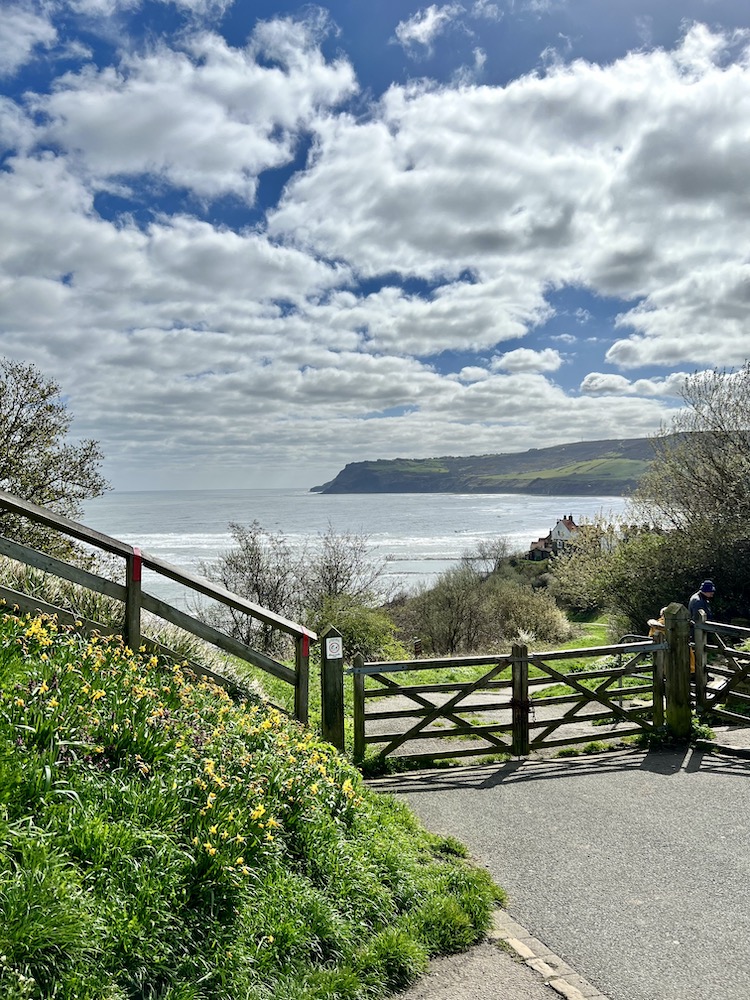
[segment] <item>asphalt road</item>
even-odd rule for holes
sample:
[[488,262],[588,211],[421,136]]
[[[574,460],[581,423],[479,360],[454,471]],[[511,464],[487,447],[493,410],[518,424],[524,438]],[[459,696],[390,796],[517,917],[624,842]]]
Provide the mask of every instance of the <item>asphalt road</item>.
[[535,760],[407,774],[371,783],[377,789],[403,796],[428,829],[458,837],[509,893],[509,913],[611,1000],[746,1000],[750,995],[750,761],[700,752],[634,751],[567,759]]

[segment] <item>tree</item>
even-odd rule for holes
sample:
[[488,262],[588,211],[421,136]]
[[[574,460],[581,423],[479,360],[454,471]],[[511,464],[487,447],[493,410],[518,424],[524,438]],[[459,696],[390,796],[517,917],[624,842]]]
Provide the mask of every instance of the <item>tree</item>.
[[633,499],[635,509],[656,523],[683,531],[716,533],[716,529],[746,535],[750,509],[750,362],[746,362],[738,371],[714,369],[687,377],[680,394],[685,405],[654,440],[655,459],[641,480]]
[[[226,589],[266,609],[289,619],[294,619],[301,614],[301,593],[299,579],[299,562],[283,534],[268,532],[255,520],[249,527],[232,521],[229,526],[235,547],[219,554],[216,560],[201,565],[201,572],[210,579],[220,582]],[[231,608],[218,604],[197,609],[200,617],[250,646],[268,653],[284,652],[285,635]]]
[[383,561],[375,558],[367,535],[349,531],[338,532],[329,524],[325,532],[318,535],[315,541],[308,545],[303,553],[300,574],[304,595],[304,603],[308,611],[314,613],[322,606],[325,600],[346,597],[365,604],[371,603],[385,595],[380,594],[385,567]]
[[646,634],[648,619],[657,617],[661,608],[675,600],[686,604],[700,570],[700,554],[695,547],[684,549],[677,532],[636,531],[628,535],[610,525],[605,533],[600,530],[601,526],[587,526],[591,530],[582,532],[570,549],[553,560],[553,570],[556,593],[564,604],[577,610],[602,609],[610,613],[613,639],[627,633]]
[[509,564],[511,549],[508,539],[502,535],[491,539],[479,540],[475,550],[465,553],[463,558],[472,562],[475,568],[485,575],[496,574]]
[[750,361],[739,369],[698,372],[686,378],[680,395],[685,405],[653,440],[655,457],[632,498],[632,516],[641,526],[636,533],[621,535],[614,544],[601,547],[593,535],[581,538],[570,554],[554,560],[553,572],[560,595],[576,607],[597,606],[621,616],[620,628],[643,633],[647,619],[658,614],[660,607],[676,600],[684,604],[703,578],[715,579],[719,588],[715,604],[718,618],[747,617],[750,603],[750,580],[746,570],[750,541]]
[[479,646],[482,636],[483,621],[479,586],[481,577],[468,562],[464,561],[442,573],[432,586],[422,585],[407,602],[408,609],[405,619],[409,622],[414,635],[424,639],[425,649],[433,655],[450,655],[470,652]]
[[[65,516],[74,517],[80,514],[83,500],[103,494],[109,487],[99,470],[103,455],[96,440],[88,439],[73,444],[67,438],[72,419],[55,381],[47,378],[33,365],[2,359],[0,363],[0,488]],[[0,533],[33,547],[58,550],[67,548],[55,533],[0,510]]]
[[[395,642],[387,616],[381,620],[371,605],[377,601],[377,591],[384,569],[383,563],[373,559],[366,535],[349,532],[338,533],[330,526],[314,540],[296,551],[282,532],[269,533],[256,520],[249,527],[236,523],[229,524],[234,545],[215,560],[201,565],[201,572],[210,579],[220,582],[227,589],[266,609],[289,619],[308,623],[318,633],[327,625],[334,625],[343,633],[348,651],[358,647],[372,655],[381,654]],[[201,606],[194,609],[201,618],[251,646],[276,655],[288,652],[288,643],[283,634],[223,605]]]
[[475,554],[469,552],[457,565],[441,573],[431,586],[425,585],[392,607],[392,612],[403,635],[423,639],[425,652],[437,656],[506,649],[515,638],[525,635],[544,642],[552,642],[568,638],[571,630],[566,616],[557,606],[551,594],[533,588],[509,563],[499,564],[497,572],[485,573],[482,567],[477,568]]
[[717,369],[695,373],[686,379],[681,394],[686,407],[676,414],[669,429],[664,431],[654,440],[656,458],[640,484],[634,499],[635,510],[656,524],[671,529],[668,534],[673,559],[692,570],[690,587],[676,598],[684,603],[703,577],[716,578],[719,588],[716,605],[721,617],[747,616],[750,602],[750,584],[745,563],[750,546],[750,362],[746,361],[738,370]]

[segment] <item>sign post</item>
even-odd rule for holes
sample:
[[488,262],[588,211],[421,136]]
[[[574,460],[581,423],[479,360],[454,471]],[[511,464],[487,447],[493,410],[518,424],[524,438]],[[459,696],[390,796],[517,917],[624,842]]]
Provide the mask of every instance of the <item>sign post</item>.
[[340,632],[332,626],[328,626],[321,636],[321,725],[323,738],[342,751],[345,749],[344,724],[343,655],[343,640]]

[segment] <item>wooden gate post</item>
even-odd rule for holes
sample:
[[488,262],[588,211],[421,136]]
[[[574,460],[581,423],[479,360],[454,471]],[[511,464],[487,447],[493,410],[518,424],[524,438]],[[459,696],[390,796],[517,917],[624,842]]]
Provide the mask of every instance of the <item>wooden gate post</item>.
[[[657,650],[653,655],[653,680],[652,685],[653,723],[656,728],[661,728],[664,724],[664,699],[666,650]],[[661,634],[657,636],[656,641],[660,641],[665,637]]]
[[364,711],[365,675],[356,671],[364,666],[364,656],[358,652],[354,657],[353,665],[354,669],[353,678],[353,699],[354,759],[359,762],[365,757],[365,716]]
[[134,547],[131,553],[126,556],[126,580],[125,617],[123,633],[123,643],[134,652],[138,652],[141,642],[141,626],[140,622],[142,581],[142,558],[141,551]]
[[671,734],[678,739],[687,739],[691,732],[690,678],[690,623],[688,609],[678,603],[671,603],[664,612],[666,638],[669,646],[666,657],[665,684],[666,712],[666,725]]
[[294,718],[306,726],[309,721],[309,677],[310,637],[306,633],[295,638],[295,672],[296,676],[294,698]]
[[696,698],[696,706],[700,709],[705,708],[706,692],[706,667],[707,663],[706,646],[706,632],[698,626],[704,624],[707,618],[705,610],[699,610],[694,633],[695,686]]
[[513,644],[511,653],[512,661],[512,754],[517,757],[524,757],[529,755],[529,709],[528,684],[528,647],[523,644]]
[[323,739],[331,743],[340,751],[345,750],[344,726],[343,643],[341,633],[332,625],[326,628],[321,636],[321,727]]

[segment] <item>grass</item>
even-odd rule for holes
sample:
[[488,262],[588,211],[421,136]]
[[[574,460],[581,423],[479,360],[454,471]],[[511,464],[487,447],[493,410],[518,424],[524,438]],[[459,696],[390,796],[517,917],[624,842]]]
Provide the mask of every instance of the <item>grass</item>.
[[484,871],[469,865],[456,841],[428,834],[403,804],[368,790],[358,772],[329,746],[260,701],[234,702],[214,684],[196,681],[182,665],[126,649],[118,640],[88,639],[46,617],[0,616],[0,995],[9,1000],[345,1000],[383,997],[405,987],[423,971],[430,955],[463,949],[481,937],[502,894]]

